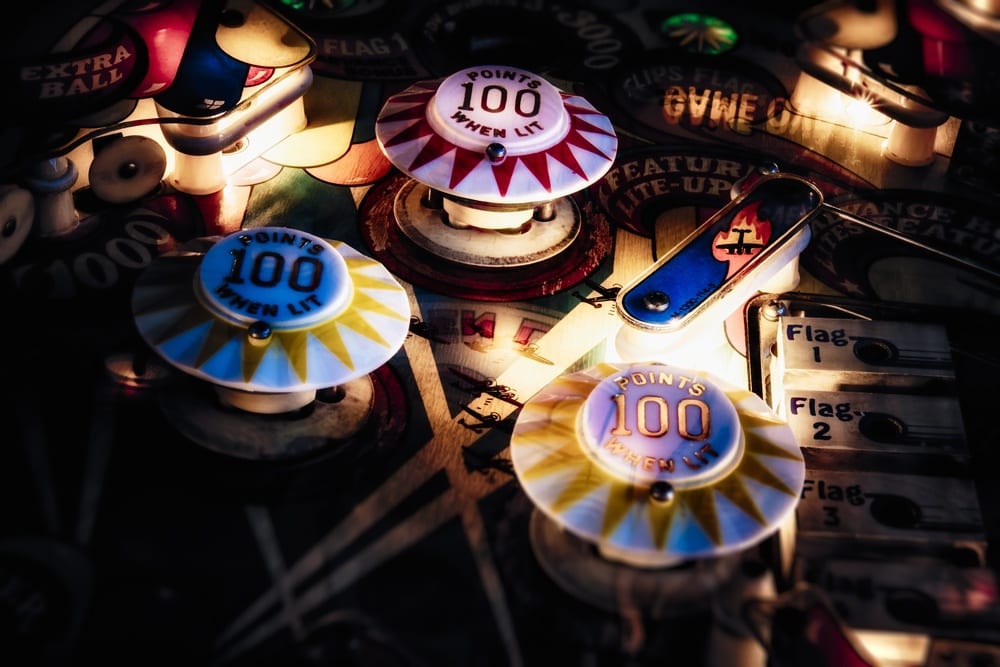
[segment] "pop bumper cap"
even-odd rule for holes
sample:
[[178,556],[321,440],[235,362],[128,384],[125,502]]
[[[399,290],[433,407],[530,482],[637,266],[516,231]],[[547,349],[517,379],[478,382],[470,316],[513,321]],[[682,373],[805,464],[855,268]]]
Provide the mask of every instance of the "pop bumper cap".
[[308,391],[340,385],[366,374],[388,361],[401,347],[409,330],[410,308],[405,291],[384,266],[343,243],[291,228],[264,227],[224,236],[197,239],[155,260],[137,280],[132,299],[133,311],[140,335],[167,361],[187,373],[222,387],[240,391],[278,394]]
[[604,364],[558,378],[525,404],[515,425],[510,445],[513,465],[524,491],[544,514],[571,533],[596,545],[603,556],[637,566],[662,567],[689,559],[719,556],[749,547],[777,531],[798,503],[805,472],[804,460],[790,428],[756,394],[729,385],[706,373],[660,363]]
[[404,173],[434,189],[459,199],[490,204],[529,205],[548,201],[577,192],[597,181],[610,167],[617,153],[617,137],[610,120],[581,97],[563,92],[537,74],[509,66],[467,67],[441,80],[419,82],[387,100],[376,121],[376,137],[387,158]]

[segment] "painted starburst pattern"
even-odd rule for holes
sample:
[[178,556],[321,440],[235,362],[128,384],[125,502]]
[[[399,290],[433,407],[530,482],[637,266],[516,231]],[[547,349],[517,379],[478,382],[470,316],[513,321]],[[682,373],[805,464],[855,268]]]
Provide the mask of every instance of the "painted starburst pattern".
[[729,24],[715,17],[694,13],[683,13],[671,17],[665,20],[662,25],[662,31],[680,46],[691,52],[715,55],[731,50],[737,42],[737,33]]
[[542,202],[574,193],[596,182],[610,167],[617,153],[617,136],[609,119],[581,97],[559,91],[568,119],[568,129],[562,138],[542,150],[520,154],[511,154],[499,163],[491,162],[484,151],[489,141],[484,141],[482,151],[461,146],[436,131],[427,119],[427,111],[440,81],[417,82],[399,94],[388,99],[376,122],[376,135],[383,150],[395,166],[415,179],[443,192],[476,201],[505,204]]
[[409,328],[409,304],[404,290],[381,264],[340,242],[330,242],[345,259],[354,291],[349,305],[336,316],[307,328],[273,332],[266,341],[251,341],[246,327],[219,318],[204,306],[194,293],[194,277],[203,256],[214,242],[209,239],[199,239],[157,259],[138,280],[133,294],[133,309],[140,335],[163,357],[186,372],[219,385],[250,391],[284,392],[333,386],[352,380],[382,365],[400,348]]
[[634,484],[610,473],[586,452],[575,425],[588,394],[604,379],[623,370],[618,365],[602,364],[590,369],[558,378],[523,407],[510,442],[511,457],[522,486],[538,507],[559,524],[591,542],[631,552],[687,558],[717,555],[748,547],[775,532],[797,503],[804,477],[804,459],[789,427],[772,413],[761,399],[745,389],[723,388],[735,407],[745,438],[744,452],[725,473],[698,486],[677,488],[673,500],[664,503],[652,499],[647,485]]

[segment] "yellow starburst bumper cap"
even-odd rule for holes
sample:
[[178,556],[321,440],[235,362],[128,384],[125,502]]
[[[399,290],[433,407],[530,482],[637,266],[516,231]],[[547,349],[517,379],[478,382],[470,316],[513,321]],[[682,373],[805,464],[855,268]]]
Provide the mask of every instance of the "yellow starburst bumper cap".
[[513,466],[524,491],[544,514],[568,531],[595,544],[604,556],[642,566],[665,566],[689,559],[719,556],[753,546],[777,531],[797,505],[806,471],[802,454],[790,428],[755,393],[736,388],[705,372],[659,363],[604,363],[556,379],[525,404],[518,417],[510,443]]
[[409,300],[403,288],[383,265],[341,242],[328,240],[304,231],[282,227],[263,227],[235,232],[227,236],[196,239],[154,261],[137,280],[131,301],[138,332],[155,351],[178,369],[226,389],[267,394],[292,394],[341,385],[383,365],[400,349],[407,334],[410,317]]

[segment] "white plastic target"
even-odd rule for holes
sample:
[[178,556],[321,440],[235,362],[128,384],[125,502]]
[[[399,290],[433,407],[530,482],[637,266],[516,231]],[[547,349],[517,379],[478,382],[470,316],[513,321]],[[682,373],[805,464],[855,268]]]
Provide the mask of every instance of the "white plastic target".
[[134,201],[150,193],[163,179],[167,164],[165,151],[156,141],[148,137],[133,135],[117,138],[97,150],[89,170],[90,186],[96,196],[109,203],[118,204]]

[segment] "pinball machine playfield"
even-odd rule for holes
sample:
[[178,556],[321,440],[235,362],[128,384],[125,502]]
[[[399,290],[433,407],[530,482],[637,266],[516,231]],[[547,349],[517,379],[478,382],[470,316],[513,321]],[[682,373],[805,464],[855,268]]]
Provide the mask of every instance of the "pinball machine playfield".
[[494,1],[107,0],[73,5],[40,0],[3,27],[4,120],[0,137],[0,663],[54,666],[126,659],[148,665],[820,665],[933,667],[1000,664],[998,381],[1000,377],[1000,3],[983,0],[888,0],[761,5],[640,0]]

